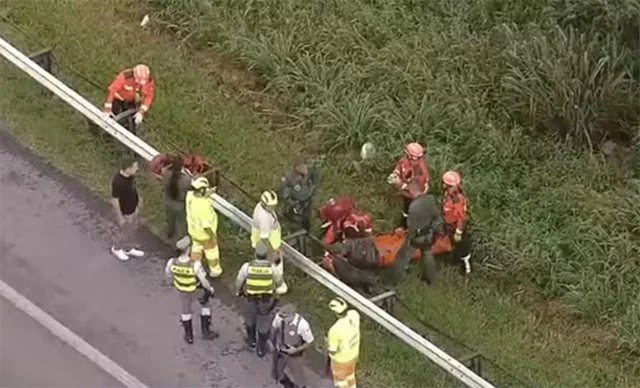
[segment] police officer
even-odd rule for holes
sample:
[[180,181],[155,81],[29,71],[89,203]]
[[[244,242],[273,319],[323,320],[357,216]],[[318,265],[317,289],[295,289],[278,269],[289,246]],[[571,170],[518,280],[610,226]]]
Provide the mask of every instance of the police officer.
[[251,348],[256,347],[257,356],[261,357],[265,356],[267,343],[269,336],[271,320],[271,312],[277,301],[274,295],[276,289],[282,282],[282,277],[277,274],[268,258],[268,247],[261,241],[256,244],[254,251],[254,259],[242,265],[237,276],[235,286],[237,295],[244,297],[246,301],[244,315],[247,342]]
[[293,170],[285,174],[281,179],[280,193],[285,202],[285,208],[287,216],[290,218],[304,229],[308,231],[310,227],[311,211],[312,200],[319,180],[319,175],[315,167],[309,165],[308,161],[304,158],[299,158],[296,162]]
[[273,376],[276,381],[280,383],[286,388],[302,388],[306,386],[307,382],[304,369],[303,360],[304,352],[311,347],[314,337],[307,319],[296,313],[296,308],[291,304],[287,304],[280,308],[273,321],[271,327],[271,340],[275,350],[273,357]]
[[408,210],[407,225],[407,238],[405,242],[398,253],[394,269],[396,273],[396,282],[401,276],[403,270],[407,268],[410,262],[412,249],[419,249],[422,255],[421,259],[422,271],[421,278],[428,283],[432,283],[435,279],[435,261],[431,252],[431,247],[434,239],[434,235],[441,232],[443,228],[443,222],[440,209],[434,196],[430,194],[422,193],[413,200],[410,205]]
[[201,307],[201,328],[203,339],[210,340],[216,338],[219,334],[210,330],[211,320],[211,309],[209,299],[214,294],[214,289],[207,279],[205,270],[199,261],[192,261],[190,257],[190,252],[191,240],[187,235],[176,243],[177,252],[180,255],[176,258],[170,258],[167,263],[165,269],[167,276],[173,279],[173,284],[180,296],[182,312],[181,319],[182,325],[184,329],[184,338],[187,343],[192,344],[193,340],[192,311],[192,305],[197,297]]

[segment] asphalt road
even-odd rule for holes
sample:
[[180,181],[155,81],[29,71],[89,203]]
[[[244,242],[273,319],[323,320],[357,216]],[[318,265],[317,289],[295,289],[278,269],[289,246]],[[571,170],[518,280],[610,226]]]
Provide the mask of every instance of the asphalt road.
[[[213,301],[213,326],[221,335],[216,341],[208,342],[199,339],[199,321],[194,321],[196,340],[193,345],[184,344],[179,318],[179,302],[173,289],[163,279],[164,262],[171,252],[147,230],[141,230],[138,237],[148,256],[123,263],[114,258],[108,251],[116,229],[110,219],[107,205],[72,179],[63,175],[18,145],[0,128],[0,278],[5,282],[148,386],[277,387],[270,377],[270,358],[259,359],[244,345],[240,317],[233,308],[218,300]],[[2,349],[0,362],[2,386],[64,386],[120,386],[118,382],[42,328],[30,318],[3,301],[0,320]],[[310,387],[329,387],[332,383],[309,370],[312,377]],[[72,378],[64,374],[65,370],[74,374]]]
[[[0,386],[7,387],[122,387],[116,379],[101,369],[30,317],[3,299],[0,299],[0,314],[1,318],[0,333]],[[47,373],[37,373],[42,365],[47,365]]]

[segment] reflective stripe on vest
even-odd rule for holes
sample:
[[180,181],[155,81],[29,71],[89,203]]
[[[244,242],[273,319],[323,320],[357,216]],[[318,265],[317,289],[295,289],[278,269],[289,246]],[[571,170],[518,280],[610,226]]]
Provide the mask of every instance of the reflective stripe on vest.
[[252,261],[247,268],[247,276],[245,284],[245,291],[248,295],[271,294],[274,292],[273,268],[268,261]]
[[174,278],[174,287],[178,290],[184,292],[195,292],[198,282],[196,274],[192,262],[181,263],[175,259],[170,268],[170,269],[173,274]]

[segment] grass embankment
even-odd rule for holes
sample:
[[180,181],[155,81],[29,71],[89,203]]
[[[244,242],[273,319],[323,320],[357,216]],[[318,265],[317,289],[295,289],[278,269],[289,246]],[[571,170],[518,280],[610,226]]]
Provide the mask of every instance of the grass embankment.
[[[293,131],[273,132],[251,108],[226,97],[225,86],[220,84],[220,74],[210,74],[199,58],[177,47],[174,40],[140,31],[137,23],[141,15],[130,1],[48,1],[26,2],[12,0],[3,2],[10,18],[46,45],[55,45],[56,56],[89,77],[105,84],[122,65],[145,61],[152,66],[161,86],[146,128],[146,138],[159,149],[170,149],[169,141],[187,149],[197,149],[207,154],[228,174],[255,194],[274,183],[279,173],[287,168],[294,157],[290,150],[310,148],[304,137]],[[426,320],[479,349],[486,355],[505,365],[520,377],[539,386],[627,386],[640,384],[640,378],[614,357],[593,330],[561,320],[555,325],[546,324],[546,316],[522,308],[517,299],[490,283],[479,279],[466,286],[455,276],[446,271],[439,285],[427,288],[412,277],[402,289],[402,295]],[[40,86],[3,63],[0,74],[0,117],[14,123],[16,136],[103,194],[107,193],[109,180],[117,164],[117,157],[87,133],[84,121],[63,104],[44,95]],[[451,386],[452,382],[419,356],[366,322],[361,373],[367,386]],[[291,297],[312,320],[318,333],[323,332],[331,321],[323,308],[330,297],[321,287],[299,276],[290,276]],[[363,201],[378,196],[376,186],[360,184],[356,176],[347,181],[339,166],[326,165],[323,198],[334,192],[355,193],[366,205],[375,206],[379,216],[383,213],[383,200]],[[248,253],[244,236],[236,238],[224,224],[223,256],[227,277]],[[143,179],[142,189],[147,201],[145,217],[151,225],[161,229],[163,222],[159,189],[150,179]],[[105,96],[65,71],[63,78],[99,105]],[[0,22],[1,33],[25,51],[41,49]],[[508,382],[498,373],[492,374],[498,384]],[[456,356],[464,355],[460,348],[447,347]],[[474,177],[472,184],[483,184]]]
[[[633,151],[629,147],[634,141],[640,147],[640,1],[632,0],[519,1],[515,0],[421,1],[331,1],[327,2],[267,1],[149,0],[161,19],[174,23],[167,28],[184,42],[193,43],[195,49],[211,46],[241,60],[250,70],[259,75],[292,116],[318,134],[328,148],[349,153],[370,139],[376,143],[387,166],[391,166],[403,141],[417,139],[428,146],[428,159],[435,177],[445,169],[458,168],[463,172],[465,187],[470,199],[477,258],[495,277],[534,283],[550,298],[561,298],[575,315],[617,327],[621,345],[640,352],[640,194],[638,180],[632,181]],[[363,206],[389,218],[390,211],[362,191],[384,186],[382,173],[357,192]],[[578,150],[602,149],[610,160]],[[555,138],[567,143],[565,147],[550,141]]]

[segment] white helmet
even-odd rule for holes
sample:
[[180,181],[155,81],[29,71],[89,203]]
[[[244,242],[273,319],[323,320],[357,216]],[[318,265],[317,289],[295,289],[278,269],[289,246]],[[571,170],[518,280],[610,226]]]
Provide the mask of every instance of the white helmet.
[[345,300],[339,297],[337,297],[332,300],[331,300],[329,304],[329,308],[334,312],[338,314],[342,314],[343,312],[347,310],[348,306]]
[[278,199],[277,194],[273,191],[265,191],[261,196],[261,202],[266,206],[276,206],[278,203]]
[[203,177],[198,177],[191,182],[191,186],[196,190],[209,188],[209,182],[207,178]]

